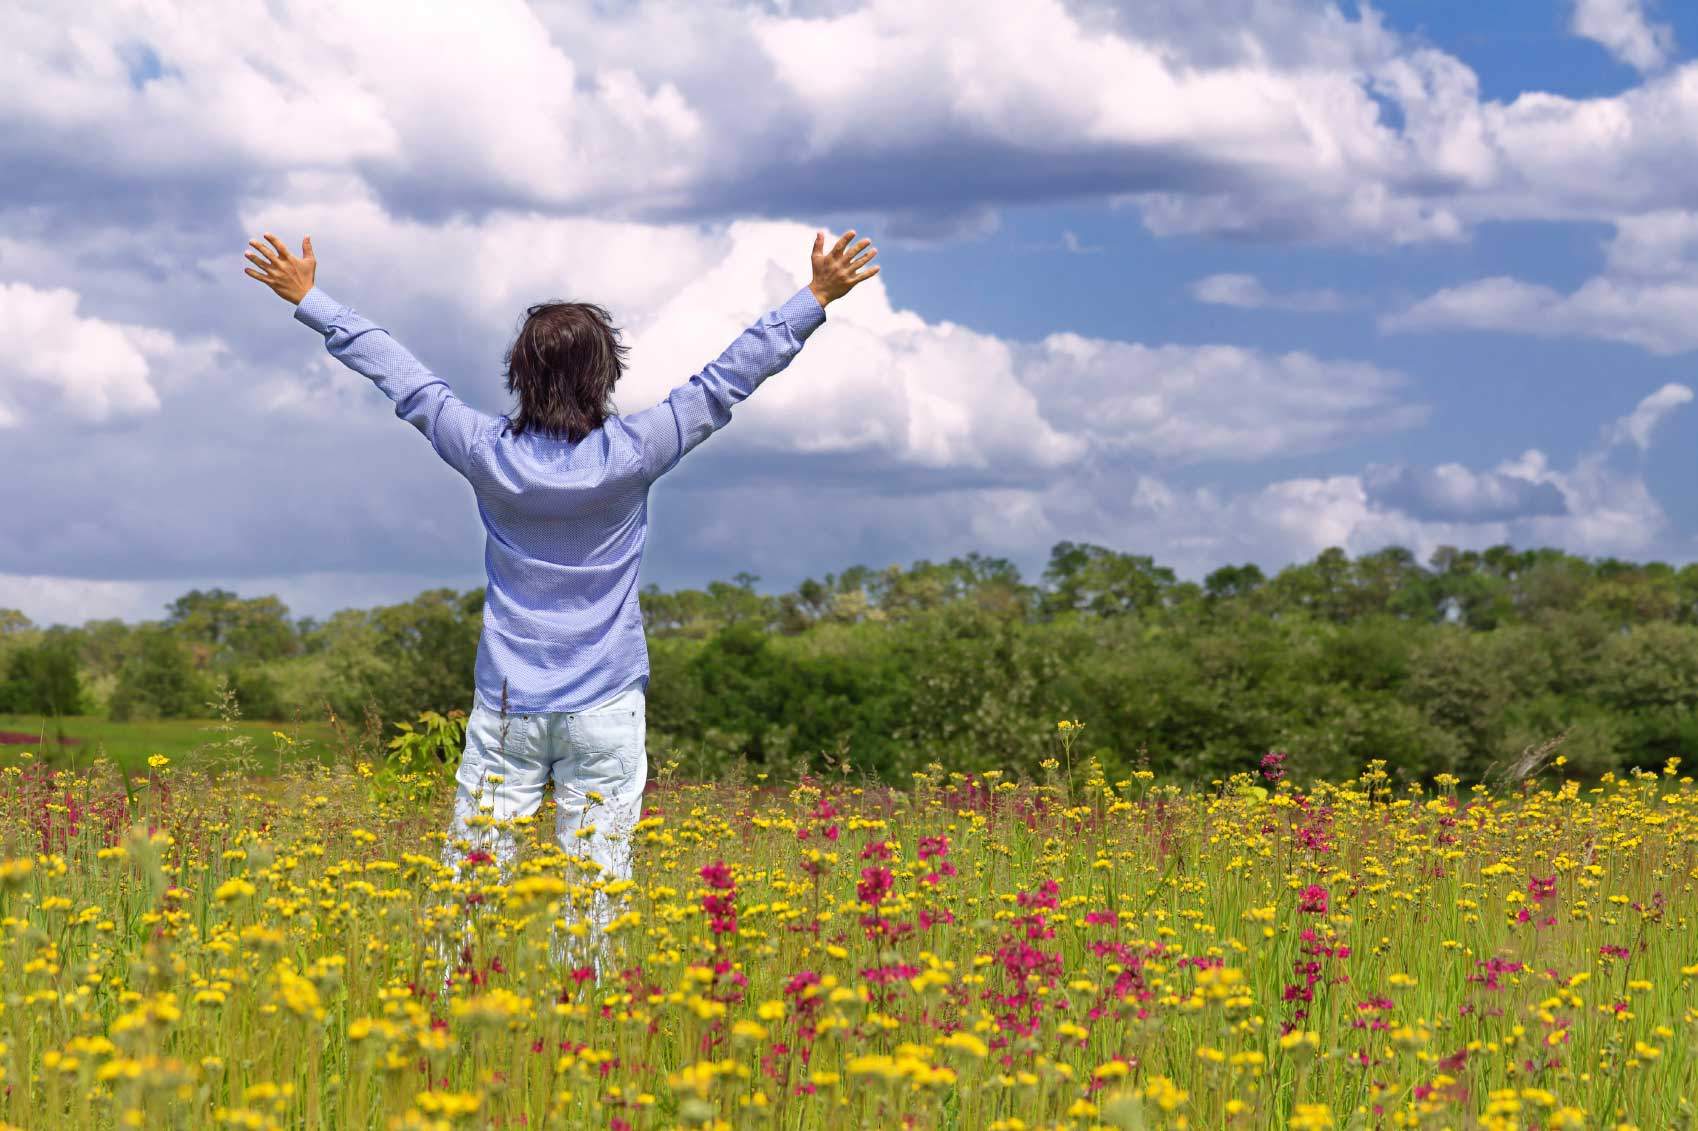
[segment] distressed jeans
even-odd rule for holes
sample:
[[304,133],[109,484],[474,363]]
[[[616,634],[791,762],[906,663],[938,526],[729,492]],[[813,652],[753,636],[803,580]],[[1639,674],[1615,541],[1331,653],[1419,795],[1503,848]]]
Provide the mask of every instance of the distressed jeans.
[[[584,879],[610,883],[631,875],[631,836],[641,816],[641,800],[647,775],[645,697],[640,683],[634,683],[611,699],[581,712],[503,715],[477,704],[468,720],[465,747],[457,776],[453,817],[441,860],[458,871],[469,850],[482,850],[492,857],[508,879],[518,850],[509,822],[538,813],[545,786],[552,777],[556,810],[556,836],[563,851],[584,866]],[[597,936],[610,918],[609,900],[598,890],[591,901],[590,920]],[[481,814],[488,821],[472,823]]]

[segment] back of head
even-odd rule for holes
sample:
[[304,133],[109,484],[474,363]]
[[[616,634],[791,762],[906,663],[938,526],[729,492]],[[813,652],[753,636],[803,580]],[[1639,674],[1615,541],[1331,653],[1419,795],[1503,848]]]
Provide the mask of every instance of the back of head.
[[528,431],[576,442],[600,427],[613,410],[610,397],[624,369],[627,349],[605,308],[587,303],[548,302],[532,306],[505,358],[508,390],[519,400],[511,421],[516,436]]

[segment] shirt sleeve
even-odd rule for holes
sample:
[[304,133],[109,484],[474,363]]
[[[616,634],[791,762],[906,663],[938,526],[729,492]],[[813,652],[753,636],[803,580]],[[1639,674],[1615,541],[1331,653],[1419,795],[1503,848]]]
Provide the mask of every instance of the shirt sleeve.
[[730,420],[732,406],[748,397],[766,378],[784,369],[793,360],[810,334],[825,321],[825,311],[809,289],[805,287],[745,330],[711,363],[685,383],[674,389],[663,402],[643,411],[620,418],[638,442],[643,473],[650,483],[672,468],[687,453]]
[[495,419],[478,412],[460,400],[442,378],[435,376],[384,329],[314,287],[297,306],[294,317],[323,336],[329,353],[349,368],[372,380],[395,404],[396,415],[421,431],[442,459],[463,475],[469,475],[470,456],[479,441],[496,423]]

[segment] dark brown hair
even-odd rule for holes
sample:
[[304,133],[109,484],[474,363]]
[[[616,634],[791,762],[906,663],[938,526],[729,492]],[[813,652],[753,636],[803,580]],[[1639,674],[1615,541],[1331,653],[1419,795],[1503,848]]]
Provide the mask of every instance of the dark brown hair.
[[611,391],[623,373],[628,349],[606,310],[598,305],[554,301],[531,306],[505,358],[508,391],[518,398],[518,408],[509,419],[515,436],[530,431],[577,442],[602,425],[613,410]]

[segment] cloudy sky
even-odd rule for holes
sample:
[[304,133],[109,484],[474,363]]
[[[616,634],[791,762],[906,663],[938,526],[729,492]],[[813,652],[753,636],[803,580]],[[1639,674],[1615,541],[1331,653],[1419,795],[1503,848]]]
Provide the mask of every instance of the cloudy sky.
[[655,490],[646,579],[671,588],[751,570],[773,589],[858,562],[876,566],[976,551],[1010,556],[1033,574],[1061,538],[1151,554],[1193,578],[1226,561],[1278,566],[1328,547],[1558,545],[1578,553],[1687,561],[1698,555],[1693,367],[1698,321],[1698,10],[1669,0],[1526,0],[1486,5],[1400,0],[1357,6],[1283,0],[697,0],[463,4],[272,2],[37,4],[0,5],[0,437],[10,470],[0,481],[0,601],[44,622],[157,617],[164,601],[195,584],[280,594],[301,614],[404,598],[431,585],[481,585],[481,534],[468,489],[365,381],[332,362],[286,305],[241,273],[244,240],[260,230],[314,238],[323,289],[384,324],[478,408],[505,412],[499,359],[525,304],[557,296],[604,302],[635,344],[619,407],[646,408],[805,280],[812,232],[856,227],[880,243],[883,274],[844,300],[794,364]]

